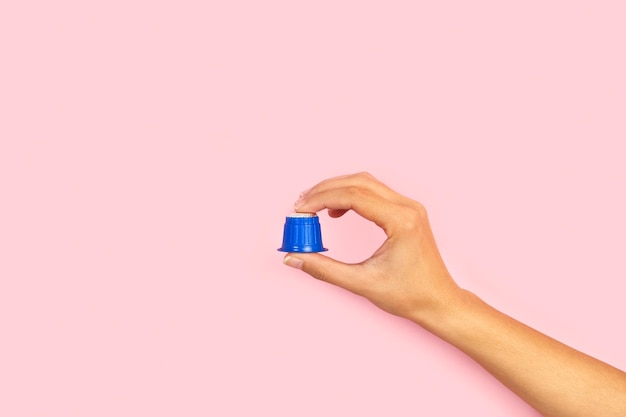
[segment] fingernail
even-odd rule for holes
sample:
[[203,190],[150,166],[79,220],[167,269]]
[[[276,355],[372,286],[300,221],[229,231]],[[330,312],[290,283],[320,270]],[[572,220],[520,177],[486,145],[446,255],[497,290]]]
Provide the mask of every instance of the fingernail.
[[298,269],[302,269],[303,262],[302,260],[288,255],[283,259],[283,263],[288,266]]
[[305,196],[301,194],[294,204],[294,209],[298,209],[303,203],[305,199]]
[[296,209],[300,206],[301,206],[304,200],[312,189],[312,187],[302,191],[299,195],[299,197],[294,204],[294,208],[296,208]]

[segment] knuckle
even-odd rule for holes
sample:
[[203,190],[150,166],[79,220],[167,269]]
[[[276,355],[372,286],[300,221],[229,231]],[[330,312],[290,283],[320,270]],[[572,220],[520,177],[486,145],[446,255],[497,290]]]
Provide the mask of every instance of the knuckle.
[[358,179],[366,180],[370,181],[375,179],[373,175],[366,171],[363,171],[356,174],[355,173],[355,177],[360,178]]
[[345,192],[350,199],[355,199],[359,197],[362,193],[362,192],[361,188],[355,185],[351,185],[346,188]]
[[319,267],[315,270],[310,272],[310,276],[311,275],[315,278],[321,281],[327,282],[331,282],[331,276],[327,268]]
[[414,207],[408,207],[403,210],[399,213],[399,217],[405,230],[419,230],[423,227],[425,220],[425,211],[421,205]]
[[427,211],[424,205],[418,202],[414,202],[414,210],[423,218],[425,218],[427,215]]

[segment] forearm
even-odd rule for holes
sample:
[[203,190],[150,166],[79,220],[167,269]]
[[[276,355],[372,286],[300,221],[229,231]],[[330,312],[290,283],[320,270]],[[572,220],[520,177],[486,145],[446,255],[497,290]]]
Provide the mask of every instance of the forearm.
[[443,306],[436,311],[414,317],[415,322],[456,347],[476,361],[501,382],[546,417],[591,417],[595,416],[610,417],[626,417],[626,373],[598,360],[573,349],[531,328],[494,309],[470,292],[459,290],[454,303]]

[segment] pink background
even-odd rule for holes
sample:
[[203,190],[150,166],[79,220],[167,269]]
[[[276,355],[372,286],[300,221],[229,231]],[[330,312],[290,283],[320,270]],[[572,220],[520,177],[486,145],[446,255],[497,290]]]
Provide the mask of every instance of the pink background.
[[[626,11],[621,1],[379,1],[23,1],[2,2],[0,15],[0,415],[13,416],[416,416],[536,416],[534,412],[459,352],[407,322],[381,312],[366,301],[283,266],[278,252],[284,219],[300,191],[327,177],[365,170],[427,206],[440,248],[457,281],[507,313],[569,344],[621,368],[626,368],[624,317],[626,215],[624,145],[626,138]],[[348,262],[364,259],[381,243],[382,233],[352,214],[337,221],[320,214],[328,254]]]

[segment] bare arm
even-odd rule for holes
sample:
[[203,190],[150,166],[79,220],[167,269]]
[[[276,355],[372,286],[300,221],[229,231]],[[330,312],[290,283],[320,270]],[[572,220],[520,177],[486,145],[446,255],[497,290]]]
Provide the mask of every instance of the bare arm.
[[339,286],[366,298],[385,311],[411,320],[464,352],[515,393],[546,417],[626,417],[626,373],[563,344],[494,309],[472,293],[458,287],[445,267],[432,234],[426,212],[422,205],[395,192],[368,174],[363,173],[325,180],[304,193],[295,205],[298,212],[317,212],[327,207],[330,217],[340,217],[349,209],[374,222],[386,232],[387,240],[370,258],[359,264],[345,264],[319,254],[288,254],[284,260],[287,265],[301,269],[314,277]]
[[[459,297],[458,305],[452,311],[425,319],[416,319],[416,322],[469,355],[502,383],[546,417],[572,416],[626,416],[626,374],[607,364],[567,346],[537,331],[498,311],[468,291]],[[444,317],[444,322],[436,322]]]

